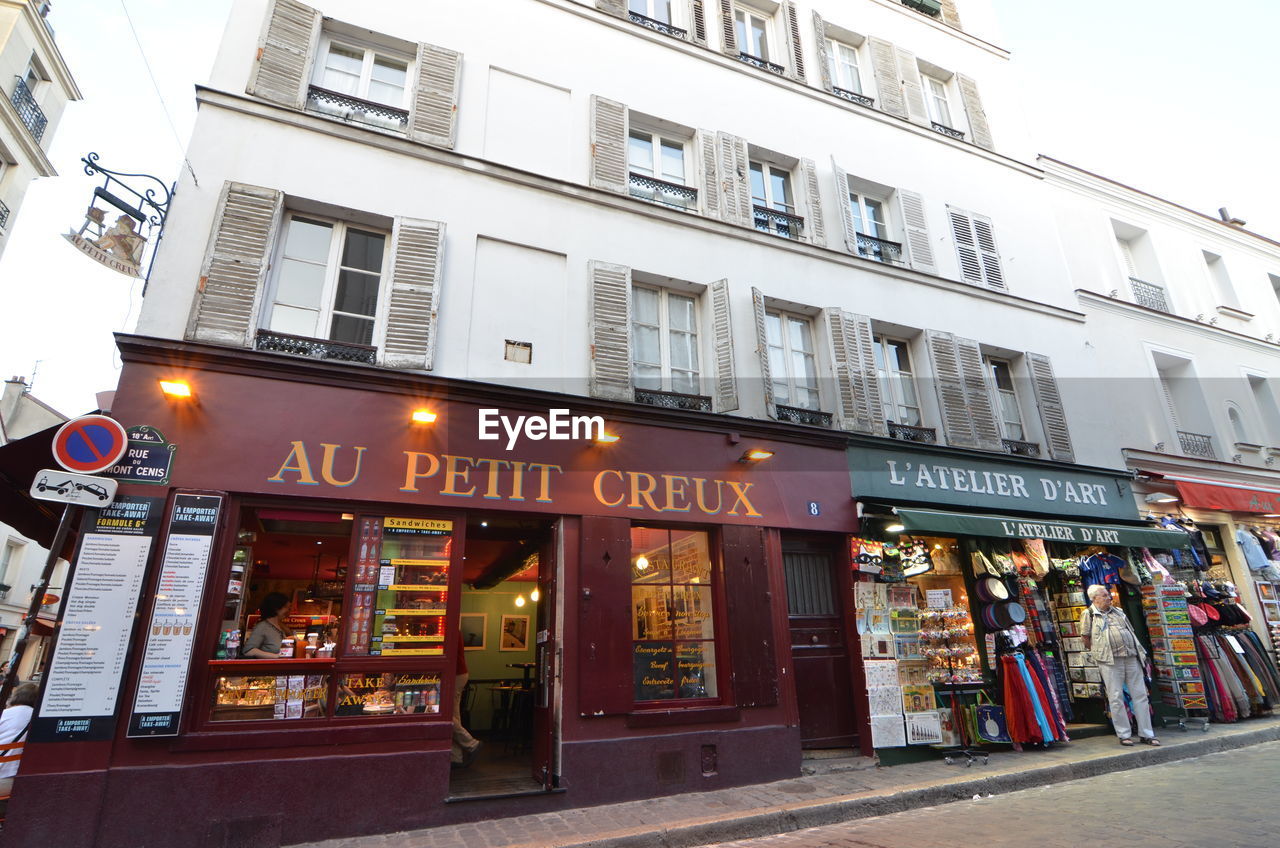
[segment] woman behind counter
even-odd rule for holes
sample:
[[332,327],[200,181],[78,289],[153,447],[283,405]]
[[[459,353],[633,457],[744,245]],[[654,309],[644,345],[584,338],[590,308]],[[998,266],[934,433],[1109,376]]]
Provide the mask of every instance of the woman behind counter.
[[271,592],[263,600],[259,608],[260,619],[250,633],[244,644],[242,652],[245,658],[255,658],[274,659],[279,657],[283,639],[286,635],[280,621],[289,613],[290,602],[287,596],[278,592]]

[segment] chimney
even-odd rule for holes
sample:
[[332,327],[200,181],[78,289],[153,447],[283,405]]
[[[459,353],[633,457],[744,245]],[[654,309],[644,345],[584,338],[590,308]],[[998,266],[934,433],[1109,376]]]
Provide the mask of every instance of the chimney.
[[1222,207],[1218,210],[1221,220],[1230,225],[1238,227],[1243,227],[1246,225],[1246,221],[1242,219],[1232,217],[1226,207]]

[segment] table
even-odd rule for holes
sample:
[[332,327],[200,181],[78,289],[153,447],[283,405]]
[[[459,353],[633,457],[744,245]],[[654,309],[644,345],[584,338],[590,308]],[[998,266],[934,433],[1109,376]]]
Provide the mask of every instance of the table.
[[511,663],[507,664],[507,668],[520,669],[523,673],[523,686],[527,688],[531,682],[531,674],[538,664],[534,662],[527,662],[525,663]]

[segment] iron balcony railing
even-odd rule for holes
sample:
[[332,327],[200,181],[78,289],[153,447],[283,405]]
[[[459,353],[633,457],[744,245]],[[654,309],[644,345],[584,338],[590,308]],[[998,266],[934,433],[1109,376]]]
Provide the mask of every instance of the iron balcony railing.
[[354,97],[312,85],[308,90],[308,106],[314,110],[341,118],[348,121],[386,129],[394,125],[401,129],[407,128],[409,115],[408,111]]
[[845,89],[833,85],[833,93],[843,98],[867,107],[873,107],[875,102],[873,98]]
[[1167,313],[1171,313],[1163,287],[1135,278],[1130,276],[1129,280],[1134,302],[1144,307]]
[[283,353],[313,358],[376,365],[377,347],[304,337],[264,330],[258,330],[254,344],[257,350]]
[[753,205],[755,229],[765,232],[769,232],[788,238],[799,240],[803,237],[804,219],[798,216],[759,205]]
[[632,197],[659,203],[685,210],[696,208],[698,194],[696,188],[673,183],[645,175],[632,172],[629,176],[629,192]]
[[673,392],[636,388],[634,392],[635,402],[670,409],[706,412],[712,412],[712,401],[710,397]]
[[3,230],[7,227],[10,211],[6,204],[0,201],[0,230]]
[[740,52],[738,58],[744,62],[778,75],[784,75],[786,69],[782,66],[744,52]]
[[1216,454],[1213,445],[1211,436],[1183,431],[1178,431],[1179,443],[1185,455],[1211,459],[1216,459]]
[[1002,438],[1002,447],[1005,453],[1017,456],[1030,457],[1039,457],[1041,453],[1040,445],[1036,443],[1020,440]]
[[891,421],[887,421],[889,438],[911,442],[933,444],[937,442],[936,429],[924,427],[901,424]]
[[669,36],[681,39],[687,39],[687,31],[667,23],[662,22],[634,12],[629,12],[629,19],[634,23]]
[[16,77],[16,82],[11,98],[11,102],[23,123],[36,141],[40,142],[47,125],[47,119],[34,97],[31,91],[22,77]]
[[964,132],[947,126],[937,122],[931,122],[931,126],[934,131],[952,138],[962,140],[964,139]]
[[902,244],[860,233],[856,234],[858,252],[860,256],[883,262],[896,263],[902,263]]
[[775,403],[775,410],[778,420],[786,422],[828,428],[832,426],[832,414],[815,410],[793,407]]

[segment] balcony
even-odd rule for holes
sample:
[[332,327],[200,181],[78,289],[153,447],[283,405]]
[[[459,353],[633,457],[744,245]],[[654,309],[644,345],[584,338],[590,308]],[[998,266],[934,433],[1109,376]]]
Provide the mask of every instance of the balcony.
[[0,201],[0,230],[3,230],[7,227],[10,211],[6,204]]
[[1001,441],[1003,451],[1008,454],[1016,456],[1035,458],[1041,456],[1041,449],[1039,444],[1026,441],[1012,439],[1002,438]]
[[873,107],[875,102],[873,98],[845,89],[833,85],[833,93],[840,97],[867,107]]
[[308,89],[307,105],[309,109],[350,122],[377,128],[403,131],[407,128],[409,115],[408,111],[350,96],[312,85]]
[[634,392],[635,402],[670,409],[703,412],[712,412],[712,401],[710,397],[672,392],[636,388]]
[[650,18],[632,11],[628,13],[629,18],[632,22],[668,36],[684,40],[687,39],[687,31],[655,19]]
[[931,126],[934,131],[954,139],[963,140],[965,135],[962,131],[952,128],[937,122],[931,122]]
[[932,17],[939,17],[941,13],[941,4],[940,0],[901,0],[902,4]]
[[776,418],[780,421],[817,427],[830,428],[832,424],[832,414],[819,411],[793,407],[775,403]]
[[1188,456],[1210,459],[1216,459],[1216,453],[1213,447],[1211,436],[1183,431],[1177,431],[1180,445],[1183,453]]
[[902,424],[887,420],[888,434],[890,438],[910,442],[926,444],[937,444],[936,429]]
[[1164,288],[1158,285],[1146,282],[1130,276],[1129,280],[1134,302],[1143,307],[1167,313],[1172,312],[1168,304]]
[[631,172],[629,176],[629,193],[631,197],[661,204],[683,210],[695,209],[697,205],[698,189]]
[[860,233],[856,233],[858,255],[862,257],[882,262],[898,264],[902,263],[902,244],[878,238]]
[[372,365],[376,364],[377,348],[372,346],[303,337],[265,330],[259,330],[255,339],[255,350],[275,352],[318,359],[357,363]]
[[785,74],[785,70],[783,66],[768,61],[744,52],[740,52],[738,56],[739,60],[780,76]]
[[803,237],[804,218],[760,205],[753,205],[755,228],[763,232],[769,232],[787,238],[798,240]]
[[23,78],[17,76],[15,85],[11,98],[11,102],[23,123],[31,134],[36,142],[40,142],[47,125],[47,119],[34,97]]

